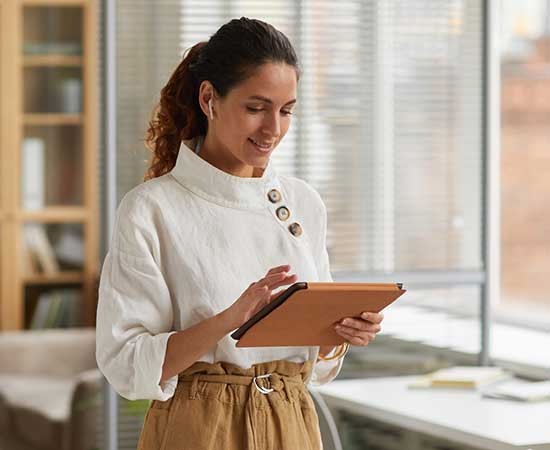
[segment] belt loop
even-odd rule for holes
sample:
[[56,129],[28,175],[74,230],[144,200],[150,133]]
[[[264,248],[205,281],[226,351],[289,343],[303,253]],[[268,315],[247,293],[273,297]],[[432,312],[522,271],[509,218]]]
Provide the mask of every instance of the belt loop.
[[192,382],[190,388],[189,395],[189,399],[195,399],[197,395],[198,389],[199,374],[193,374],[193,377]]

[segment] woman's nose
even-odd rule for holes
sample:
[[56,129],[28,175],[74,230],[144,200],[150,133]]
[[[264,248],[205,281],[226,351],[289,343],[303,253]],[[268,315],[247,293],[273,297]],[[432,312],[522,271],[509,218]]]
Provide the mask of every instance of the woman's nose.
[[280,119],[278,114],[269,114],[265,116],[265,117],[261,131],[265,134],[271,136],[269,137],[278,138],[280,135]]

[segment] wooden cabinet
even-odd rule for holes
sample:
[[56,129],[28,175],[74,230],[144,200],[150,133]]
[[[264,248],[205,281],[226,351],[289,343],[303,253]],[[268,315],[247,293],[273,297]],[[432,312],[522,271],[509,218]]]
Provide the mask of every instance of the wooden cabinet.
[[0,330],[19,329],[48,326],[77,326],[94,324],[97,293],[99,228],[98,187],[98,28],[97,1],[87,0],[0,0],[0,304]]

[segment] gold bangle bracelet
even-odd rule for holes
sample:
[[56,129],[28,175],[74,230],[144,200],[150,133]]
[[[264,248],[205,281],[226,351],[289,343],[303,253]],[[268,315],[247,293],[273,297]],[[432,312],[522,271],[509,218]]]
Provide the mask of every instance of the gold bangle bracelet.
[[338,359],[342,357],[348,352],[349,348],[349,344],[347,342],[342,344],[337,347],[338,349],[333,356],[329,357],[325,357],[319,354],[318,356],[318,360],[327,361]]
[[319,359],[323,361],[329,361],[338,359],[345,355],[348,351],[349,345],[348,343],[343,343],[345,344],[342,344],[337,347],[338,349],[333,356],[327,357],[325,357],[321,355],[318,356]]

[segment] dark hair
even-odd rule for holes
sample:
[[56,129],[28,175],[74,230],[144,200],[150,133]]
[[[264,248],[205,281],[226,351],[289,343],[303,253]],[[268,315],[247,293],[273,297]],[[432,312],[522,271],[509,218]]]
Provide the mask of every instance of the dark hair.
[[154,109],[145,140],[146,145],[153,153],[150,165],[145,175],[145,180],[160,176],[170,171],[175,164],[181,141],[206,134],[208,122],[198,102],[199,87],[204,80],[210,81],[220,97],[225,97],[231,89],[254,74],[255,70],[261,65],[268,62],[282,62],[294,67],[299,79],[300,71],[296,54],[290,42],[286,36],[271,25],[259,20],[242,17],[230,21],[222,26],[207,42],[199,42],[184,53],[184,57],[161,92],[159,104]]

